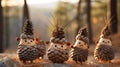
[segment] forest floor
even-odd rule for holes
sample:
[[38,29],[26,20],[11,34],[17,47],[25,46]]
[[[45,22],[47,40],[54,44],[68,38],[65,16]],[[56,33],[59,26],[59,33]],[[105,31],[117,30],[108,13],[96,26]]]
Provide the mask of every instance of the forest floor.
[[[3,63],[4,61],[7,66],[8,67],[120,67],[120,33],[119,33],[115,35],[112,35],[112,40],[113,46],[115,53],[115,57],[111,62],[110,64],[106,63],[106,64],[97,63],[99,62],[95,60],[93,56],[94,49],[96,45],[95,44],[91,45],[90,44],[89,55],[88,60],[81,65],[82,64],[76,63],[70,59],[63,64],[55,64],[51,63],[48,59],[47,61],[47,58],[43,59],[38,59],[33,62],[35,63],[32,63],[32,64],[28,62],[29,63],[24,64],[20,62],[17,56],[16,51],[8,50],[4,53],[2,54],[0,54],[0,59]],[[0,63],[1,65],[1,61]]]

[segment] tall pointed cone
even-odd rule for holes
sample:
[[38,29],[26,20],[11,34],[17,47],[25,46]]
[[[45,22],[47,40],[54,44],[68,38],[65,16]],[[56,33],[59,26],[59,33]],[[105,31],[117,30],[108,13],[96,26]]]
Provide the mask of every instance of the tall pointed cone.
[[23,25],[25,20],[26,19],[30,19],[29,16],[29,10],[26,0],[24,0],[23,13]]
[[30,38],[34,39],[33,26],[31,21],[27,19],[26,19],[24,23],[23,29],[22,33],[20,37],[23,38]]

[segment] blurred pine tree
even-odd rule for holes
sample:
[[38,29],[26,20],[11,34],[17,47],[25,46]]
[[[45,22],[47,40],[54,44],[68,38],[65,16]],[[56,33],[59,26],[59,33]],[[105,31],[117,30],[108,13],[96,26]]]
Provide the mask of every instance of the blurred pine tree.
[[111,30],[113,34],[117,33],[118,31],[118,24],[117,11],[117,1],[119,0],[108,0],[108,13],[107,11],[108,15],[108,18],[111,18],[110,25]]
[[3,46],[3,10],[2,12],[3,7],[2,9],[2,3],[1,5],[2,1],[3,0],[0,0],[0,53],[2,53],[4,49]]

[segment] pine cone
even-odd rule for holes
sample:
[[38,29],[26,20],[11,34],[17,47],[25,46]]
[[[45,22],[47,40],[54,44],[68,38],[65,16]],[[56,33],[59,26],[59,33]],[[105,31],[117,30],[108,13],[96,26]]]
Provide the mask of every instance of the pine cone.
[[102,44],[98,46],[97,46],[94,53],[94,56],[97,60],[108,61],[112,60],[114,57],[114,52],[112,48],[112,46]]
[[68,60],[68,52],[65,50],[53,49],[49,49],[48,52],[48,59],[50,60],[54,63],[63,63]]
[[56,38],[60,38],[61,39],[65,37],[64,34],[64,33],[63,29],[58,27],[58,28],[53,31],[52,36]]
[[38,50],[36,46],[32,46],[24,45],[19,45],[18,48],[18,52],[17,50],[19,58],[19,59],[24,62],[28,61],[32,61],[31,62],[36,59],[38,58]]
[[75,61],[77,62],[78,61],[81,63],[87,61],[88,53],[88,49],[84,49],[76,47],[74,47],[71,51],[70,57]]

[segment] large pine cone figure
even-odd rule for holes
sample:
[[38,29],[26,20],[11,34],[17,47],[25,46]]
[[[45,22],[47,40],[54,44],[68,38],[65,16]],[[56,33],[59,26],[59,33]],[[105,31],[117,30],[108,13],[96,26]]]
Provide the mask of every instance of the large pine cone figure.
[[44,42],[42,40],[41,42],[37,44],[38,51],[39,53],[38,57],[42,57],[43,58],[46,53],[46,46]]
[[25,63],[27,62],[25,61],[31,61],[31,62],[36,59],[38,58],[38,51],[37,46],[33,46],[25,45],[19,45],[18,48],[18,52],[17,50],[19,58],[19,59]]
[[103,61],[109,61],[113,59],[114,57],[114,52],[112,46],[106,45],[102,44],[104,45],[100,44],[102,45],[96,46],[96,48],[94,54],[95,59]]
[[88,49],[85,49],[74,47],[71,51],[70,57],[75,61],[77,62],[78,61],[81,63],[86,61],[88,57]]
[[68,55],[69,50],[68,45],[65,43],[67,42],[64,35],[63,29],[58,27],[59,28],[56,28],[53,32],[52,36],[50,40],[50,46],[47,53],[48,59],[52,61],[54,63],[63,63],[68,60],[69,54]]

